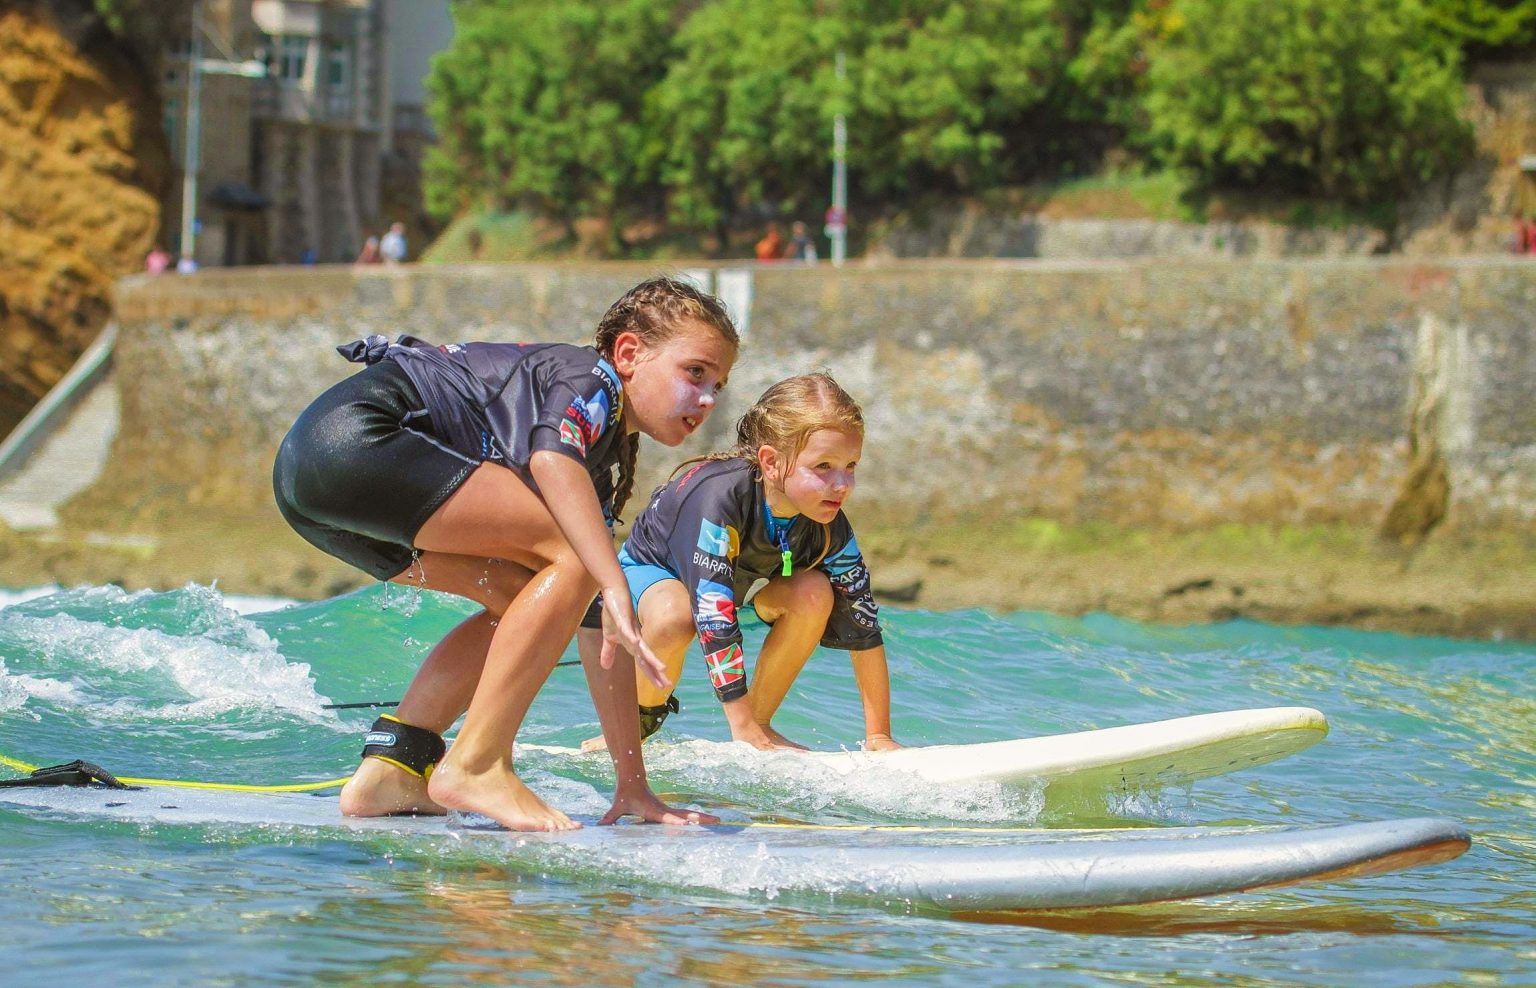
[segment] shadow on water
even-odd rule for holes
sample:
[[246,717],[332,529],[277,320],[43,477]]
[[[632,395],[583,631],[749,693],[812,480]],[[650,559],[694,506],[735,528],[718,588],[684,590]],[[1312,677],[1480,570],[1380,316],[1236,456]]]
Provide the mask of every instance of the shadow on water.
[[363,984],[371,966],[381,981],[408,976],[416,983],[505,984],[533,981],[554,985],[618,985],[679,978],[690,984],[754,984],[769,970],[775,984],[831,984],[846,978],[864,980],[915,975],[910,962],[867,953],[861,941],[883,919],[876,914],[861,922],[855,913],[833,922],[817,911],[785,905],[739,907],[711,897],[676,896],[662,899],[621,891],[583,892],[551,880],[491,866],[458,871],[412,888],[402,899],[364,901],[353,919],[372,941],[390,940],[401,946],[364,962],[353,952],[345,968]]
[[1411,912],[1387,912],[1378,906],[1369,908],[1345,905],[1301,906],[1253,905],[1185,902],[1180,904],[1087,909],[1035,911],[996,911],[949,914],[949,918],[976,923],[1028,927],[1065,933],[1155,937],[1206,934],[1253,936],[1304,933],[1337,933],[1357,936],[1410,935],[1461,937],[1477,934],[1464,926],[1446,929],[1443,917]]

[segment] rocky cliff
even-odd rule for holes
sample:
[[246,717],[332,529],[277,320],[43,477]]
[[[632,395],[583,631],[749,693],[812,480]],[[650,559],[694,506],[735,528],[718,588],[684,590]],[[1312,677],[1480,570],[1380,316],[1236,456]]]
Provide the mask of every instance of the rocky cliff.
[[68,368],[109,317],[113,280],[138,268],[159,231],[161,198],[171,170],[152,76],[125,46],[110,34],[89,3],[8,3],[0,6],[0,196],[0,388],[0,436],[5,435]]

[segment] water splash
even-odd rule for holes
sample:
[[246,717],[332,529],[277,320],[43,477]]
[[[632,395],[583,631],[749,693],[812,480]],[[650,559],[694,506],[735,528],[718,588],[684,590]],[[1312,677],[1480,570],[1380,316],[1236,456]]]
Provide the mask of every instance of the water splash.
[[0,611],[0,653],[6,657],[0,703],[41,703],[56,711],[129,722],[202,720],[231,711],[276,711],[311,721],[325,719],[308,663],[288,661],[268,633],[228,607],[214,588],[192,585],[177,591],[127,593],[116,587],[86,588],[39,596]]

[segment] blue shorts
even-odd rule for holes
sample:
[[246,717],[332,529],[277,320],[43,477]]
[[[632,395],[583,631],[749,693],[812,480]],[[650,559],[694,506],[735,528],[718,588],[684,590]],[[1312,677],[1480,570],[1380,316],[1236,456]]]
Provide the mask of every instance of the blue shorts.
[[[639,600],[646,590],[657,583],[667,579],[678,580],[678,577],[661,567],[635,562],[621,546],[617,555],[630,590],[633,606],[638,617]],[[602,629],[602,598],[599,594],[588,607],[580,626],[587,629]]]
[[678,576],[661,567],[635,561],[627,554],[627,546],[619,549],[618,558],[630,590],[632,601],[637,613],[641,596],[652,586],[664,580],[680,580]]
[[[675,580],[681,583],[680,578],[664,568],[651,564],[637,562],[628,554],[625,547],[620,547],[618,558],[630,590],[632,602],[638,616],[640,599],[647,590],[656,584],[665,580]],[[581,627],[589,629],[601,629],[601,596],[593,600],[581,623]],[[753,595],[749,590],[747,598],[742,604],[752,604],[749,610],[746,606],[737,606],[737,620],[741,626],[752,620],[762,621],[752,601]]]

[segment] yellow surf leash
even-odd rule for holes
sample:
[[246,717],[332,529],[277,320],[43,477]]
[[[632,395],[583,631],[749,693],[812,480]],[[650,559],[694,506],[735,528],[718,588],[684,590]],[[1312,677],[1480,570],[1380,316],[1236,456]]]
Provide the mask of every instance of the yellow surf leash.
[[[316,791],[339,787],[349,781],[350,777],[318,782],[274,785],[264,785],[225,783],[118,776],[117,780],[122,783],[136,786],[269,793]],[[39,767],[0,754],[0,765],[22,772],[35,772]]]

